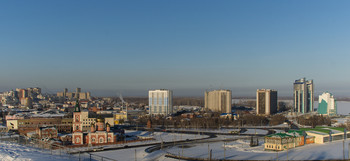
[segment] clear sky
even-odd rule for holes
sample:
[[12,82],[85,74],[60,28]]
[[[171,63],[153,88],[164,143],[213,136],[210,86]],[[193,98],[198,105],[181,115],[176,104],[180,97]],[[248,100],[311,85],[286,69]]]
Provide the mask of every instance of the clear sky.
[[166,88],[174,90],[174,96],[203,96],[205,89],[230,88],[234,96],[254,96],[257,88],[270,88],[278,90],[280,96],[292,96],[293,81],[302,77],[314,80],[316,95],[327,90],[338,96],[350,96],[350,62],[350,1],[294,0],[241,0],[214,1],[198,0],[159,0],[121,1],[107,0],[101,1],[55,0],[25,1],[0,1],[0,69],[0,91],[13,89],[40,86],[45,92],[55,92],[64,88],[74,89],[79,86],[84,91],[93,91],[92,95],[118,95],[119,91],[127,95],[146,96],[148,89]]

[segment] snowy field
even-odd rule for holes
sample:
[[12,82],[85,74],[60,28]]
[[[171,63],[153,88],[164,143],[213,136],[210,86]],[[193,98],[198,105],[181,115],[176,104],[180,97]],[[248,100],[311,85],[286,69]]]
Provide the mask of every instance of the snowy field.
[[[224,159],[224,153],[226,153],[226,159],[243,160],[276,160],[278,157],[278,160],[320,160],[339,159],[343,159],[343,141],[337,141],[325,144],[315,144],[307,145],[286,151],[282,152],[264,151],[263,143],[263,139],[259,137],[259,146],[255,147],[249,147],[250,138],[245,139],[247,140],[240,140],[233,142],[228,142],[226,145],[226,152],[224,146],[224,142],[220,142],[205,144],[201,144],[188,146],[183,151],[181,147],[174,147],[166,150],[174,154],[179,154],[188,157],[208,158],[208,144],[210,149],[212,149],[212,158],[220,159]],[[345,143],[345,158],[348,159],[348,147],[350,140],[348,139]]]
[[28,147],[13,143],[5,142],[0,142],[0,160],[3,161],[44,161],[48,160],[53,161],[64,161],[73,160],[77,160],[79,159],[72,156],[68,155],[61,154],[63,155],[51,155],[49,150],[47,153],[35,148]]
[[166,158],[164,155],[166,154],[165,151],[159,150],[152,153],[148,153],[144,150],[148,147],[141,147],[139,148],[125,149],[121,150],[107,151],[92,153],[99,156],[103,156],[123,161],[131,161],[135,160],[135,151],[136,153],[136,160],[141,161],[158,161],[162,160],[167,161],[172,161],[174,160],[170,158]]
[[[96,152],[92,153],[94,160],[101,160],[99,156],[113,159],[126,161],[133,160],[144,161],[175,161],[176,159],[168,158],[164,157],[167,152],[188,157],[207,158],[208,156],[208,146],[212,153],[212,158],[221,159],[226,155],[226,159],[243,160],[276,160],[277,158],[280,160],[318,160],[339,159],[343,159],[343,142],[339,141],[323,144],[315,144],[307,145],[286,151],[282,152],[264,151],[263,142],[263,137],[259,137],[259,146],[255,147],[249,147],[250,137],[243,137],[246,138],[235,141],[231,141],[225,143],[219,140],[223,139],[242,138],[242,136],[224,136],[222,135],[209,140],[216,140],[219,142],[182,144],[160,150],[150,153],[145,152],[145,149],[151,146],[144,147],[125,149]],[[0,160],[10,161],[21,160],[51,160],[55,161],[64,160],[78,160],[78,154],[73,156],[65,155],[50,155],[50,150],[46,153],[38,149],[11,143],[0,142]],[[135,131],[129,130],[125,132],[129,135],[146,136],[154,137],[155,138],[154,142],[179,140],[193,139],[201,137],[208,137],[205,135],[183,134],[177,134],[161,132],[150,133],[143,131]],[[346,160],[348,157],[348,147],[350,144],[350,139],[345,141],[344,153]],[[81,155],[83,160],[89,160],[89,155],[86,153]],[[251,133],[255,133],[255,130],[251,129]],[[134,144],[141,144],[139,143],[131,143]]]
[[[166,149],[156,151],[152,153],[146,153],[145,150],[148,147],[144,147],[133,149],[128,149],[111,151],[97,152],[93,154],[121,160],[135,160],[136,155],[136,160],[143,161],[174,161],[178,159],[166,158],[165,155],[167,151],[173,154],[189,157],[208,158],[208,146],[212,153],[212,158],[221,159],[226,155],[226,159],[243,160],[276,160],[278,157],[278,160],[318,160],[341,159],[343,158],[343,141],[337,141],[325,144],[315,144],[307,145],[286,151],[282,152],[264,151],[263,144],[263,138],[259,138],[259,146],[255,147],[249,147],[250,138],[244,139],[227,143],[221,142],[194,144],[177,145]],[[350,139],[345,142],[344,154],[346,159],[348,158],[348,146],[350,142]],[[224,139],[223,135],[220,139]]]
[[177,133],[157,132],[140,131],[132,130],[126,130],[125,133],[126,135],[133,136],[137,136],[147,138],[152,138],[155,140],[150,140],[144,141],[134,142],[122,144],[104,145],[103,146],[87,147],[73,148],[69,151],[73,152],[77,152],[79,151],[90,150],[99,147],[108,148],[123,147],[126,145],[141,145],[155,143],[161,143],[162,141],[167,142],[184,140],[189,139],[195,139],[206,138],[209,136],[205,135],[183,134]]
[[[189,128],[185,129],[176,129],[174,130],[181,131],[197,132],[200,133],[204,132],[219,133],[231,133],[231,131],[237,131],[240,129],[225,129],[227,128],[223,129],[196,129]],[[267,134],[268,132],[267,130],[259,129],[246,129],[248,130],[240,134]],[[265,126],[259,126],[262,127],[267,127]],[[166,130],[170,130],[172,129],[168,129]]]
[[[131,161],[135,160],[135,156],[136,156],[136,160],[141,161],[177,161],[179,160],[165,157],[165,153],[166,154],[168,150],[167,148],[150,153],[145,152],[145,149],[149,147],[139,147],[141,148],[136,148],[135,152],[135,148],[131,149],[116,150],[110,151],[95,152],[94,154],[98,156],[103,156],[119,160]],[[219,136],[218,138],[214,138],[209,140],[216,140],[225,139],[236,138],[240,136]],[[181,148],[186,146],[187,147],[189,145],[185,145],[181,144],[182,145],[176,145],[175,148]],[[171,138],[172,137],[168,138],[171,139]],[[174,148],[169,148],[172,149]]]
[[143,137],[150,137],[156,140],[150,141],[148,142],[153,142],[170,141],[176,141],[190,139],[195,139],[206,138],[209,136],[205,135],[185,134],[177,133],[157,132],[153,132],[143,131],[127,130],[125,131],[126,135],[131,135]]

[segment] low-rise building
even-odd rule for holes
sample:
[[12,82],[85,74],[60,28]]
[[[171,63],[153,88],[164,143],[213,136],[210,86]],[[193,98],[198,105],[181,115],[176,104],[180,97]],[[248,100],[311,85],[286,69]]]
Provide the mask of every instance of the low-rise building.
[[58,132],[56,128],[54,127],[39,127],[36,129],[36,133],[39,139],[46,138],[56,138],[57,140],[58,136]]
[[294,130],[292,131],[287,132],[289,133],[278,133],[265,136],[265,140],[264,149],[267,150],[282,151],[288,149],[294,148],[300,146],[304,146],[302,145],[314,143],[314,137],[312,136],[307,136],[305,132],[304,131],[300,131]]
[[0,125],[0,133],[3,132],[7,132],[8,130],[8,128],[6,126]]
[[321,144],[338,140],[342,140],[348,138],[350,138],[350,132],[346,131],[344,128],[332,127],[317,127],[315,128],[303,128],[299,129],[302,130],[306,132],[308,136],[314,136],[315,138],[315,143],[320,144]]

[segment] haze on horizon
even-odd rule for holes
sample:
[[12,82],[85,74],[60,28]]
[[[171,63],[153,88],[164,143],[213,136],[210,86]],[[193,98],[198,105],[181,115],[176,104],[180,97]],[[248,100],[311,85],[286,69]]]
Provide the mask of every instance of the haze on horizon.
[[0,1],[0,36],[1,67],[0,91],[30,87],[40,87],[47,92],[56,92],[65,88],[72,90],[79,86],[84,91],[91,91],[94,96],[116,96],[121,92],[126,95],[135,96],[147,96],[147,90],[163,88],[174,90],[174,96],[203,96],[205,90],[225,88],[232,90],[233,96],[255,96],[256,88],[269,88],[278,90],[279,96],[292,96],[293,81],[303,77],[314,80],[315,88],[315,96],[325,91],[333,93],[335,97],[350,96],[350,75],[346,73],[350,66],[350,45],[349,0],[331,1],[318,0],[302,1],[288,0],[284,1],[272,0],[239,0],[233,1],[229,0],[217,1],[196,0],[190,1],[185,0],[169,1],[154,0],[146,1],[51,1],[38,0],[34,1]]

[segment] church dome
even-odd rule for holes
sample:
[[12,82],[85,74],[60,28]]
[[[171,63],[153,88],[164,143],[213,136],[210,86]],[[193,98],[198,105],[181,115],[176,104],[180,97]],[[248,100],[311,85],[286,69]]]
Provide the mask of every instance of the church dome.
[[99,116],[96,120],[96,122],[100,123],[104,123],[105,121],[105,119],[101,117],[101,115],[99,115]]

